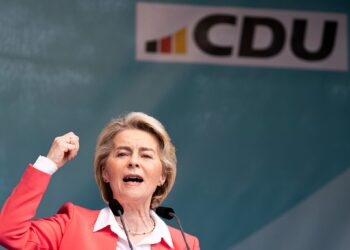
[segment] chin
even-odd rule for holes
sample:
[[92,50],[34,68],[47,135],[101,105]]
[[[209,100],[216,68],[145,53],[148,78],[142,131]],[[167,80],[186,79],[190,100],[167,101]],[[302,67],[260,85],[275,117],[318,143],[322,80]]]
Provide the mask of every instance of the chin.
[[151,199],[151,197],[142,195],[138,192],[129,192],[122,195],[121,196],[121,200],[128,202],[149,202]]

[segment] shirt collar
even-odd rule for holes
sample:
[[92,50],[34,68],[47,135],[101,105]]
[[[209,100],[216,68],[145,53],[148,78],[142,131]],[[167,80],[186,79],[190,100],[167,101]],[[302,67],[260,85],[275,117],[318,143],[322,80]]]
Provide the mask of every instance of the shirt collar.
[[[156,224],[154,231],[148,236],[141,241],[138,245],[149,244],[155,244],[160,242],[162,238],[170,247],[174,249],[174,247],[169,230],[167,226],[163,220],[151,209],[150,213]],[[98,216],[94,226],[93,231],[94,232],[98,231],[110,225],[111,230],[124,240],[127,240],[124,230],[119,226],[115,219],[114,215],[109,207],[105,207],[105,208],[101,210]]]

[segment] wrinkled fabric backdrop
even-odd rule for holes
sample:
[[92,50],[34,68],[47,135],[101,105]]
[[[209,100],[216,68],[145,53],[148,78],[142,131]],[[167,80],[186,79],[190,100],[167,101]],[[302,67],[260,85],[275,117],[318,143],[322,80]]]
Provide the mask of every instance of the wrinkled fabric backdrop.
[[[62,204],[68,201],[93,209],[104,207],[93,176],[93,159],[95,143],[100,130],[110,119],[130,111],[141,111],[157,117],[167,128],[177,149],[178,163],[178,174],[175,187],[163,205],[172,206],[181,218],[185,230],[199,237],[202,249],[265,250],[350,250],[350,76],[348,68],[341,70],[313,69],[293,67],[235,65],[189,62],[167,62],[137,59],[137,6],[141,1],[111,0],[86,0],[36,1],[0,0],[0,205],[2,206],[29,162],[34,162],[39,154],[46,155],[54,137],[72,130],[80,136],[81,147],[78,157],[56,173],[41,204],[37,217],[53,215]],[[341,13],[348,18],[350,11],[350,2],[345,0],[275,1],[184,0],[161,2],[183,5],[230,8],[245,8],[296,11]],[[341,35],[349,43],[349,29],[346,25],[346,32]],[[348,62],[349,55],[347,49],[344,55]],[[219,35],[214,42],[220,43]]]

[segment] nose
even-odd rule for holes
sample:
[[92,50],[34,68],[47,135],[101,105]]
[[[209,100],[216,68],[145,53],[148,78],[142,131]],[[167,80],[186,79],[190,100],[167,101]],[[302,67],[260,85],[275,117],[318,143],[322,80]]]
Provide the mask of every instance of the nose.
[[128,167],[131,167],[129,168],[134,167],[139,167],[138,163],[130,162],[129,161]]
[[130,168],[135,167],[139,167],[138,158],[137,156],[133,155],[130,159],[129,164],[128,162],[128,167]]

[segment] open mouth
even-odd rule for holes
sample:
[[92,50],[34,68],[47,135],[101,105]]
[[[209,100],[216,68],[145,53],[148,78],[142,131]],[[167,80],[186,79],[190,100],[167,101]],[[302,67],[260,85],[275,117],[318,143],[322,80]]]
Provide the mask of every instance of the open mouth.
[[143,182],[143,178],[137,175],[128,175],[124,177],[123,180],[125,182],[135,182],[139,183]]

